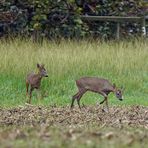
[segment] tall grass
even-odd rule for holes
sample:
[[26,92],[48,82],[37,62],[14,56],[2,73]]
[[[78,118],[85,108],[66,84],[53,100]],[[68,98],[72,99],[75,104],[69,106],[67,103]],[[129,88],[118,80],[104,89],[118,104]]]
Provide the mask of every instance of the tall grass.
[[[45,105],[52,104],[62,105],[71,103],[71,97],[77,90],[75,84],[75,80],[83,76],[92,76],[103,77],[108,79],[112,82],[116,83],[117,87],[123,85],[125,88],[124,96],[125,94],[125,101],[121,103],[117,101],[113,95],[110,96],[112,104],[137,104],[148,105],[148,59],[148,44],[147,40],[138,39],[136,40],[115,42],[115,41],[106,42],[96,41],[72,41],[64,40],[57,44],[56,42],[50,42],[44,41],[42,45],[35,44],[28,40],[21,40],[17,39],[13,41],[0,41],[0,102],[1,106],[11,106],[20,105],[24,104],[26,100],[25,95],[25,78],[27,73],[31,71],[36,71],[36,63],[44,63],[49,75],[49,78],[44,78],[41,89],[43,94],[45,96],[41,103]],[[100,99],[97,99],[101,97],[96,94],[88,93],[83,97],[82,102],[91,104],[96,103]],[[34,92],[33,103],[38,104],[35,93]]]

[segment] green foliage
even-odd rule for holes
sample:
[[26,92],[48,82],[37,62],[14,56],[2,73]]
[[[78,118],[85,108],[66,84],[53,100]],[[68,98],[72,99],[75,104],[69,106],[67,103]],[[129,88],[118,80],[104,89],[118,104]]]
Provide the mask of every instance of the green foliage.
[[[1,2],[0,3],[0,13],[7,12],[14,16],[14,19],[8,23],[5,23],[5,19],[0,19],[0,36],[3,36],[5,34],[11,34],[31,35],[33,31],[39,31],[43,35],[50,39],[63,37],[66,38],[72,38],[74,37],[79,38],[86,37],[90,35],[94,35],[94,37],[99,37],[99,36],[104,38],[113,37],[114,27],[113,23],[100,23],[96,22],[92,23],[88,22],[82,22],[80,15],[118,15],[122,16],[135,15],[143,15],[143,8],[142,10],[143,5],[142,0],[115,0],[117,1],[109,0],[53,0],[12,0],[6,0]],[[127,27],[134,32],[138,32],[132,28],[138,28],[138,25],[134,26],[126,23],[123,27]]]

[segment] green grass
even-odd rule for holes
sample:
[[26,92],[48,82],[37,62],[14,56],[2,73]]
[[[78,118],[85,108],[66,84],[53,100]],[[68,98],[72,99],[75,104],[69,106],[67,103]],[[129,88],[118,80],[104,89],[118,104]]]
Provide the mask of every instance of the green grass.
[[[0,41],[0,107],[10,107],[19,105],[23,105],[26,101],[25,93],[25,78],[28,73],[32,71],[36,71],[36,63],[44,63],[50,77],[43,79],[41,88],[42,94],[46,94],[46,97],[38,102],[36,98],[36,94],[34,91],[32,102],[33,104],[54,105],[52,104],[61,105],[70,104],[71,100],[71,96],[76,93],[77,89],[75,84],[75,80],[83,76],[94,76],[107,78],[118,86],[124,86],[125,88],[124,96],[125,100],[121,102],[117,100],[113,94],[109,96],[111,104],[130,105],[136,104],[144,105],[148,105],[148,59],[148,40],[139,39],[126,41],[121,41],[117,42],[113,41],[108,42],[94,41],[61,41],[58,45],[54,42],[50,42],[44,41],[43,45],[35,44],[28,40],[22,40],[17,39],[13,41]],[[103,98],[97,94],[91,93],[87,93],[83,96],[82,101],[85,104],[94,104]]]

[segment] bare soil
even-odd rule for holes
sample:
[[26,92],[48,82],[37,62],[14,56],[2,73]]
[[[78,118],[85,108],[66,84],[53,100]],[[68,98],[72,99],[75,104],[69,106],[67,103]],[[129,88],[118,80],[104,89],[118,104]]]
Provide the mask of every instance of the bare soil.
[[147,147],[148,131],[148,107],[140,106],[127,106],[129,107],[121,106],[112,106],[109,113],[103,111],[101,106],[83,106],[82,110],[80,110],[76,107],[72,110],[70,110],[69,106],[59,107],[54,106],[48,107],[27,105],[25,106],[8,109],[0,109],[0,142],[3,147],[20,147],[20,143],[15,142],[21,140],[24,147],[30,146],[31,147],[35,147],[34,142],[35,140],[38,147],[73,147],[77,146],[82,147],[97,147],[98,143],[102,147],[107,147],[110,143],[114,147],[124,147],[128,146],[139,147]]
[[113,106],[115,107],[110,107],[110,111],[108,112],[104,112],[100,106],[91,106],[83,107],[81,111],[76,107],[72,110],[70,110],[69,106],[59,107],[54,106],[52,107],[41,107],[37,106],[27,105],[27,106],[9,109],[0,109],[0,125],[36,125],[45,123],[51,125],[65,125],[63,126],[72,125],[77,125],[92,124],[103,125],[117,127],[126,126],[130,126],[148,128],[148,107],[138,106],[121,107]]

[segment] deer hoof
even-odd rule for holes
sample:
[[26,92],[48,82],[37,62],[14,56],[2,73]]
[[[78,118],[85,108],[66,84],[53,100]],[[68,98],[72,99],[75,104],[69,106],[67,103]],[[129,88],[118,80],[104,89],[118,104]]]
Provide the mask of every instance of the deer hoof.
[[109,112],[107,109],[102,109],[102,112],[110,113]]

